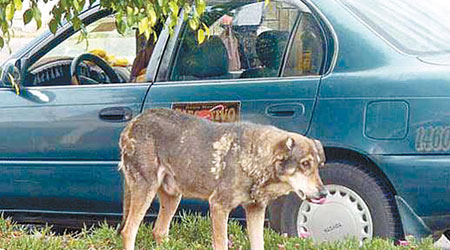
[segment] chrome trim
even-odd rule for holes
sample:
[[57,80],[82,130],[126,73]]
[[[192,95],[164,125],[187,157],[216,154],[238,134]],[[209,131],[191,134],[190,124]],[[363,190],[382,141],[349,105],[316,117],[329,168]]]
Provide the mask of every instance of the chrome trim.
[[[22,89],[27,89],[31,90],[35,89],[36,90],[43,89],[47,90],[50,89],[54,89],[75,88],[91,88],[96,87],[101,88],[105,88],[115,86],[113,87],[139,86],[149,86],[152,84],[150,83],[145,82],[143,83],[120,83],[102,84],[82,85],[68,85],[48,86],[22,86]],[[5,90],[11,91],[13,89],[6,87],[0,87],[0,91]]]
[[249,78],[215,79],[194,80],[184,81],[175,81],[155,82],[154,85],[162,85],[160,86],[169,85],[175,85],[173,84],[180,85],[182,84],[187,85],[195,85],[218,84],[243,84],[248,83],[261,82],[266,83],[270,81],[283,82],[288,82],[297,80],[301,81],[302,80],[320,80],[322,75],[315,75],[313,76],[301,76],[279,77],[255,78]]

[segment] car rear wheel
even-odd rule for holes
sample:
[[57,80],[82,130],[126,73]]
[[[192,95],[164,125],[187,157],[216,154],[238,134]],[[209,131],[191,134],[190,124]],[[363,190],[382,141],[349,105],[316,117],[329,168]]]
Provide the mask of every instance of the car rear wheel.
[[[379,176],[358,164],[347,162],[334,162],[326,164],[325,168],[321,169],[320,175],[329,192],[326,203],[322,205],[313,204],[306,201],[302,202],[294,193],[277,200],[278,209],[268,210],[272,213],[270,218],[271,222],[278,226],[281,232],[294,236],[303,236],[308,235],[317,241],[333,241],[342,239],[346,237],[355,237],[361,241],[375,237],[397,239],[402,236],[401,225],[393,194]],[[273,220],[278,219],[278,223]]]

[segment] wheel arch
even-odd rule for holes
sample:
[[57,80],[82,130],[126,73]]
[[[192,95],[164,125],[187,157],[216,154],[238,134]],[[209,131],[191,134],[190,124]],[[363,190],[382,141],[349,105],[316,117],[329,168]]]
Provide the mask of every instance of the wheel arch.
[[393,195],[398,195],[393,185],[389,179],[386,175],[371,158],[361,153],[354,150],[344,148],[334,147],[325,147],[324,148],[327,162],[345,161],[348,162],[358,163],[381,178],[386,186]]

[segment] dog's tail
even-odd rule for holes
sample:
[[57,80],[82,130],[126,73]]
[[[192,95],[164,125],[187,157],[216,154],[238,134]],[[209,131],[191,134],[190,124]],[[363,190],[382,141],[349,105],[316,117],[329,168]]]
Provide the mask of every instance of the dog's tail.
[[135,151],[135,147],[136,141],[133,137],[132,134],[132,130],[134,126],[134,122],[132,120],[124,129],[121,134],[120,136],[119,145],[121,153],[121,161],[118,166],[119,171],[125,171],[127,166],[124,160],[125,157],[133,155]]
[[120,235],[124,227],[127,220],[129,209],[129,204],[130,194],[128,185],[126,182],[126,180],[124,180],[123,184],[124,188],[124,192],[123,207],[123,211],[122,220],[119,227],[118,227],[116,232],[119,236]]
[[135,141],[132,137],[132,130],[134,123],[132,120],[125,128],[122,132],[120,136],[119,144],[121,151],[121,160],[118,165],[118,170],[124,175],[122,175],[124,179],[123,184],[124,190],[123,207],[123,211],[122,220],[117,230],[117,234],[120,234],[124,227],[127,220],[129,209],[129,204],[130,194],[128,185],[125,177],[128,170],[126,160],[129,156],[134,154],[135,146]]

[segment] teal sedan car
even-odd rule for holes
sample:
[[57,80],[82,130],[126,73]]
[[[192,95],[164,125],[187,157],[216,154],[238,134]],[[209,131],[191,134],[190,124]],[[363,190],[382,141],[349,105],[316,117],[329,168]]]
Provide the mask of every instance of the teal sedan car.
[[[26,221],[39,219],[49,221],[56,217],[121,216],[122,181],[117,168],[119,157],[118,144],[119,134],[127,122],[145,109],[165,107],[193,114],[218,122],[249,121],[271,125],[321,140],[325,148],[328,163],[320,172],[329,192],[327,204],[317,205],[300,201],[294,194],[283,197],[271,203],[267,218],[274,229],[293,235],[309,234],[317,241],[337,240],[350,235],[362,240],[374,237],[401,238],[405,235],[423,236],[444,234],[450,227],[450,112],[446,108],[450,107],[450,41],[450,5],[444,1],[410,2],[406,0],[387,1],[327,0],[287,0],[270,2],[266,7],[263,2],[249,1],[227,2],[213,1],[202,19],[211,32],[204,40],[184,22],[184,11],[180,12],[179,22],[172,33],[158,24],[158,39],[145,40],[132,29],[122,36],[115,31],[114,18],[110,12],[93,7],[83,13],[81,18],[90,32],[87,43],[78,43],[78,33],[67,23],[54,35],[47,31],[2,64],[0,96],[0,209]],[[180,208],[205,213],[208,209],[207,203],[194,200],[183,200]],[[20,87],[19,95],[11,88],[12,78]],[[149,211],[148,216],[156,216],[158,207],[156,203]],[[238,208],[232,216],[242,219],[245,215]]]

